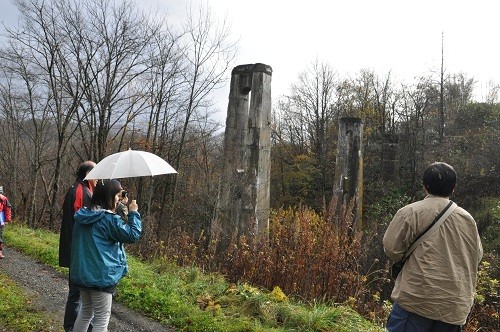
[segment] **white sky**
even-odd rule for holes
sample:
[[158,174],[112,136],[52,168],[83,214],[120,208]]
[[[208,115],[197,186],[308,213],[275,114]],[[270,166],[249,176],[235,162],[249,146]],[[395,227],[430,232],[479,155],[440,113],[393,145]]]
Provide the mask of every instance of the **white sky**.
[[413,76],[440,70],[442,33],[444,33],[444,56],[445,68],[448,73],[462,72],[476,78],[478,88],[484,87],[490,80],[500,84],[500,1],[492,0],[465,1],[459,0],[306,0],[301,1],[287,0],[253,0],[249,1],[227,0],[210,0],[209,5],[221,16],[225,15],[232,21],[235,35],[240,37],[241,53],[238,64],[261,62],[270,65],[273,69],[272,97],[288,93],[289,85],[296,80],[299,72],[303,70],[317,58],[328,63],[341,74],[355,75],[362,69],[372,69],[383,77],[390,71],[397,81],[413,81]]
[[[273,67],[272,90],[273,99],[288,92],[291,83],[295,82],[299,73],[305,69],[317,58],[321,62],[327,62],[343,76],[355,75],[362,69],[372,69],[381,76],[385,76],[390,70],[396,82],[412,81],[415,76],[439,71],[441,59],[441,34],[444,33],[444,54],[445,68],[448,73],[464,73],[477,80],[478,97],[491,81],[500,83],[500,0],[412,0],[259,0],[192,0],[194,4],[203,1],[209,5],[215,15],[221,18],[226,17],[231,24],[234,39],[239,39],[240,53],[234,66],[260,62]],[[189,0],[138,0],[146,9],[156,5],[175,21],[184,13]],[[12,25],[16,15],[9,0],[0,0],[0,20]],[[226,87],[220,106],[225,111],[230,87]]]
[[492,80],[500,83],[500,28],[499,23],[500,1],[479,0],[475,1],[421,0],[414,1],[398,0],[315,0],[299,1],[255,0],[246,2],[234,0],[211,0],[210,5],[218,12],[225,12],[233,23],[235,32],[241,35],[241,53],[239,64],[261,62],[273,66],[273,97],[287,93],[290,83],[296,81],[298,73],[306,68],[315,58],[327,62],[340,73],[355,74],[364,68],[371,69],[383,76],[390,71],[401,80],[411,80],[414,76],[440,69],[442,32],[444,35],[444,53],[445,69],[450,73],[463,72],[485,83]]

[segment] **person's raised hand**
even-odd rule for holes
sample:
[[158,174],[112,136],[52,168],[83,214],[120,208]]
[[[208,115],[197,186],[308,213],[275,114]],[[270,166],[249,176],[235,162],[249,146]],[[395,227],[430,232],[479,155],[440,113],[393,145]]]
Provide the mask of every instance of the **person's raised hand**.
[[133,199],[129,205],[129,212],[132,211],[136,211],[138,210],[138,206],[135,199]]

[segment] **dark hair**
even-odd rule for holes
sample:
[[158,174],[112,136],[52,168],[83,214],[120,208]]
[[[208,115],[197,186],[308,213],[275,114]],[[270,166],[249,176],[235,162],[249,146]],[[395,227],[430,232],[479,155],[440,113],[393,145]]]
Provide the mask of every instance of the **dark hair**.
[[114,211],[116,207],[115,204],[115,195],[122,191],[122,186],[118,180],[99,180],[96,185],[93,191],[92,198],[92,206],[100,206],[101,208]]
[[443,197],[447,197],[451,196],[456,184],[457,175],[453,167],[443,162],[435,162],[426,168],[423,174],[423,184],[428,193],[437,196]]
[[79,166],[76,173],[77,179],[83,181],[87,174],[89,172],[95,167],[95,163],[91,161],[83,161]]

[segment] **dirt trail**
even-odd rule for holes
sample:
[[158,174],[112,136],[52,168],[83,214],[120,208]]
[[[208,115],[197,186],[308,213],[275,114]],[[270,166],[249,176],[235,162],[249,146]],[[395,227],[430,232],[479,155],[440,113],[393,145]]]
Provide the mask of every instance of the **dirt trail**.
[[[20,287],[24,288],[26,292],[32,296],[33,305],[37,308],[45,311],[52,315],[58,327],[53,331],[59,331],[60,326],[62,331],[65,302],[68,290],[68,285],[67,277],[50,267],[40,263],[12,248],[4,248],[5,259],[0,259],[0,271],[10,276]],[[112,312],[110,322],[108,328],[109,332],[136,332],[141,331],[160,332],[164,331],[169,332],[175,332],[174,328],[162,325],[134,311],[127,308],[113,300]]]

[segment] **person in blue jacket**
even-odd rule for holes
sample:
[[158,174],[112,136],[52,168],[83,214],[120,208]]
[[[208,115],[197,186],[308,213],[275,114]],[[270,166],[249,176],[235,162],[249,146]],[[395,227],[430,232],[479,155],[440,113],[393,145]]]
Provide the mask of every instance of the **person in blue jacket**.
[[113,295],[117,284],[128,272],[126,256],[124,249],[124,243],[132,243],[139,240],[142,230],[141,220],[136,201],[132,200],[128,208],[128,222],[124,221],[116,212],[117,205],[121,198],[123,190],[119,181],[115,180],[99,180],[93,192],[91,209],[81,208],[75,214],[75,222],[73,232],[70,266],[70,281],[79,286],[82,304],[81,311],[76,319],[73,331],[78,332],[83,332],[87,331],[88,326],[93,316],[93,332],[107,331],[107,327],[110,319]]

